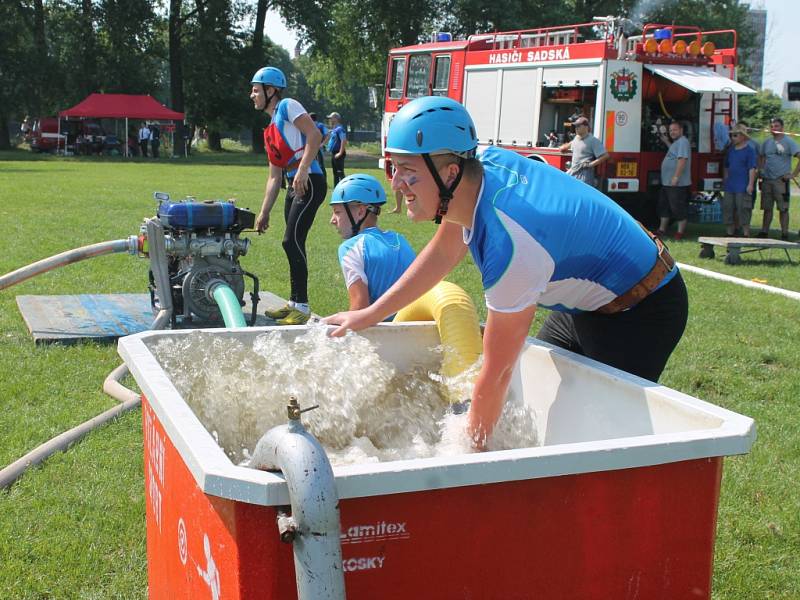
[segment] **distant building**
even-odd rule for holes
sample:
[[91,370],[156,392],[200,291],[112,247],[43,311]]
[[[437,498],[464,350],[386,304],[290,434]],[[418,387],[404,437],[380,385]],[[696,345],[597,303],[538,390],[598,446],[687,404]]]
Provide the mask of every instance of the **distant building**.
[[782,108],[785,109],[800,110],[800,101],[790,99],[789,86],[791,85],[793,89],[792,97],[797,97],[798,89],[800,86],[800,82],[784,82],[783,91],[781,95],[782,104]]
[[747,14],[747,24],[753,33],[754,37],[752,48],[745,56],[740,56],[740,60],[747,68],[750,73],[751,82],[755,88],[763,88],[763,75],[767,20],[767,10],[762,10],[750,9]]

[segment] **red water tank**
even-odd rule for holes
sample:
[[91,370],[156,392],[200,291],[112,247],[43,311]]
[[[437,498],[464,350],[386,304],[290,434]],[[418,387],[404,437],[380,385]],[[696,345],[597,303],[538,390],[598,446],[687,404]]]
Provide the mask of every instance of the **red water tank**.
[[690,91],[686,88],[670,81],[662,77],[645,72],[642,78],[643,83],[642,85],[643,97],[645,101],[657,101],[660,93],[663,101],[671,103],[684,102],[689,99]]

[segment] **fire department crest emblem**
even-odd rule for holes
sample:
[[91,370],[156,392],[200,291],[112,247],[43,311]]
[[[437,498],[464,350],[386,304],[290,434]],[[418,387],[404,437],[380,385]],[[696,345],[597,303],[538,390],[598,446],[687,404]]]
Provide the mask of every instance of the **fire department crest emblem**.
[[637,75],[626,68],[622,69],[611,74],[610,87],[612,96],[619,101],[626,102],[632,99],[636,94],[638,86]]

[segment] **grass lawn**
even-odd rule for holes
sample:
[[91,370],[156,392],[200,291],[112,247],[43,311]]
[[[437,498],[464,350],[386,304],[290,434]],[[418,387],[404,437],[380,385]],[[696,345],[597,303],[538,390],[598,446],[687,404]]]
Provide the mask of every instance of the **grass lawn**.
[[[800,598],[800,402],[800,379],[795,375],[800,361],[800,305],[794,300],[686,273],[691,305],[689,326],[661,381],[666,385],[757,419],[758,439],[750,455],[726,459],[719,513],[714,582],[714,599]],[[0,587],[2,599],[146,598],[146,561],[140,413],[138,409],[93,433],[67,452],[56,455],[0,495]],[[136,234],[143,217],[154,214],[153,191],[165,191],[178,198],[191,194],[199,199],[238,198],[239,205],[257,210],[264,192],[264,159],[243,153],[199,154],[187,160],[53,158],[14,152],[0,154],[0,223],[6,239],[0,258],[0,274],[70,248]],[[114,345],[85,344],[35,348],[14,301],[17,294],[144,293],[148,262],[121,254],[82,262],[41,276],[0,293],[0,465],[7,465],[30,449],[115,404],[100,391],[103,379],[120,361]],[[321,209],[309,239],[311,303],[316,313],[327,314],[345,307],[346,295],[336,257],[338,240],[326,207]],[[748,254],[738,267],[698,258],[699,246],[692,238],[669,244],[677,260],[800,292],[800,265],[790,265],[779,251]],[[279,208],[264,236],[249,235],[254,244],[242,263],[260,278],[262,287],[284,297],[288,295],[288,272],[280,242],[283,226]],[[382,226],[400,230],[418,251],[434,231],[434,224],[411,225],[404,216],[382,215]],[[482,296],[478,273],[467,258],[450,277],[479,300]],[[367,169],[379,176],[374,158],[349,159],[348,172]],[[721,225],[690,226],[689,235],[722,233]],[[792,207],[792,240],[800,224],[796,197]],[[761,211],[754,211],[753,224],[760,225]],[[537,330],[544,316],[538,315],[532,331]]]

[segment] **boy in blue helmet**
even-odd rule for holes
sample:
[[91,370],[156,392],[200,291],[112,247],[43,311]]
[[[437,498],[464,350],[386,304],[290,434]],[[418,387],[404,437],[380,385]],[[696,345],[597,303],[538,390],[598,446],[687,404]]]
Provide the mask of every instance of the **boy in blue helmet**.
[[289,184],[285,198],[284,215],[286,226],[282,243],[289,265],[291,290],[289,304],[277,310],[266,311],[265,315],[281,325],[305,324],[310,315],[307,286],[308,269],[305,245],[308,233],[327,192],[327,183],[317,155],[323,135],[300,103],[293,99],[281,97],[287,85],[285,75],[276,67],[264,67],[255,73],[251,81],[251,98],[255,109],[268,113],[271,118],[269,126],[264,131],[265,148],[269,159],[269,170],[262,207],[256,221],[256,229],[260,234],[268,229],[270,213],[279,193],[285,171]]
[[[371,304],[396,282],[414,260],[416,255],[406,239],[396,232],[379,230],[377,223],[380,207],[386,203],[385,190],[377,179],[367,174],[356,174],[343,178],[333,191],[330,201],[332,216],[330,221],[345,241],[339,247],[338,255],[349,297],[349,310],[358,310]],[[387,320],[393,317],[393,312]]]
[[476,154],[477,138],[473,122],[463,105],[445,97],[425,97],[410,102],[397,113],[390,126],[386,146],[396,170],[391,187],[404,193],[408,214],[413,221],[434,220],[442,225],[401,279],[369,307],[328,317],[325,322],[339,325],[332,335],[368,327],[422,295],[455,267],[469,250],[482,276],[488,315],[483,342],[484,361],[476,382],[468,417],[468,431],[477,447],[483,449],[501,413],[513,369],[539,305],[552,311],[539,332],[538,338],[656,382],[684,330],[688,312],[688,299],[682,278],[665,247],[609,198],[554,168],[492,145]]

